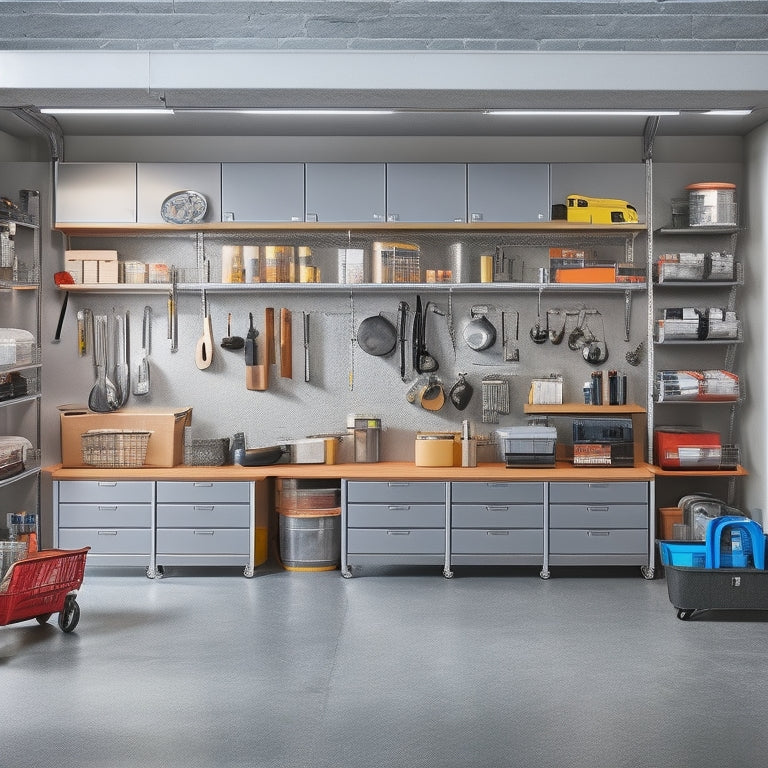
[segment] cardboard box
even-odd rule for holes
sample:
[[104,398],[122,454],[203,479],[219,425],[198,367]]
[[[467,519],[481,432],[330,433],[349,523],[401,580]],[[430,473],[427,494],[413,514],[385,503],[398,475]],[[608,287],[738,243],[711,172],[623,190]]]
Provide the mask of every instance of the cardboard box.
[[81,435],[89,430],[98,429],[123,429],[150,430],[152,434],[149,439],[145,462],[145,466],[172,467],[184,462],[184,427],[191,425],[192,410],[189,406],[173,409],[158,408],[154,409],[124,409],[110,413],[97,413],[84,409],[61,409],[60,416],[62,466],[74,468],[87,467],[82,461],[81,444]]
[[117,250],[65,250],[65,260],[100,261],[115,261],[119,258]]
[[114,284],[118,283],[118,262],[116,261],[98,260],[98,283]]
[[560,283],[578,283],[582,284],[599,283],[612,283],[616,282],[616,270],[615,266],[588,266],[583,268],[565,269],[558,269],[555,278],[555,282]]

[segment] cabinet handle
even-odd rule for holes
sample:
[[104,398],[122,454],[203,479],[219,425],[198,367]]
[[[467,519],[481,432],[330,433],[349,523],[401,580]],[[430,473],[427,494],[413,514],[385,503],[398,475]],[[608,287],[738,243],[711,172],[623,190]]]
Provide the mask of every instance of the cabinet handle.
[[388,487],[406,487],[410,486],[410,482],[393,482],[391,481],[387,483]]
[[486,485],[487,487],[496,488],[506,488],[512,485],[508,482],[487,482]]
[[410,535],[411,531],[409,530],[388,530],[386,535],[406,535],[404,536]]
[[494,506],[486,505],[485,510],[491,512],[501,512],[506,511],[509,509],[508,505],[498,505]]
[[212,530],[194,530],[194,535],[214,536],[214,531]]
[[215,505],[194,505],[193,508],[196,511],[213,511],[215,507],[213,506]]
[[391,511],[407,511],[411,509],[411,505],[388,505],[387,509]]
[[496,536],[505,536],[509,535],[509,531],[507,530],[489,530],[485,532],[487,535]]
[[195,487],[211,487],[213,486],[213,482],[200,482],[196,481],[192,483],[194,488]]
[[587,506],[587,511],[592,512],[608,512],[610,508],[610,507],[606,505],[604,506]]
[[112,506],[104,505],[99,505],[98,508],[99,511],[115,511],[118,509],[117,505],[110,505]]
[[599,488],[601,489],[610,487],[609,486],[609,484],[604,482],[605,483],[588,483],[588,487],[591,488]]
[[98,481],[98,483],[97,483],[99,487],[116,487],[118,482],[114,481]]
[[610,536],[610,531],[605,530],[603,531],[587,531],[587,535],[590,536]]
[[115,536],[117,535],[117,531],[115,530],[99,530],[96,535],[103,536]]

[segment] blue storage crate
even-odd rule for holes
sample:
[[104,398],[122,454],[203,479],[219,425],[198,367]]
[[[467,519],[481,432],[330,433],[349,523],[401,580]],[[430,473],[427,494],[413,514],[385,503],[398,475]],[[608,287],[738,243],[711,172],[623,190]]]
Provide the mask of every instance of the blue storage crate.
[[700,541],[658,541],[659,545],[662,564],[667,565],[684,567],[705,568],[707,560],[707,547],[705,543]]
[[709,522],[706,535],[707,555],[706,568],[751,568],[764,569],[765,539],[761,526],[756,522],[746,517],[730,516],[722,516],[713,519]]

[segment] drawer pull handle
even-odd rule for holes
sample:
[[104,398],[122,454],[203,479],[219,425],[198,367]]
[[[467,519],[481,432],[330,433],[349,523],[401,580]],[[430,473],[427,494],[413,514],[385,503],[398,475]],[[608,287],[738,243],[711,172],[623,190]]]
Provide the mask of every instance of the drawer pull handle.
[[610,531],[604,530],[606,531],[588,531],[587,534],[589,536],[610,536]]
[[409,482],[389,482],[387,483],[388,487],[407,487],[411,485],[411,483]]
[[196,511],[213,511],[214,509],[214,505],[194,505],[193,508]]
[[506,511],[509,509],[508,505],[498,505],[494,506],[486,505],[486,511],[493,512],[501,512]]
[[388,505],[387,509],[391,511],[407,511],[411,509],[411,505]]
[[212,530],[194,530],[194,535],[214,536],[214,531]]
[[101,487],[115,487],[117,486],[117,482],[115,481],[98,481],[98,486]]
[[510,483],[506,482],[488,482],[487,481],[486,486],[492,488],[506,488],[510,486]]
[[99,530],[96,535],[103,536],[115,536],[117,535],[117,531],[115,530]]
[[591,488],[599,488],[601,489],[610,487],[608,483],[588,483],[588,487]]
[[608,512],[610,508],[609,506],[588,506],[586,511],[593,512]]
[[389,535],[406,535],[404,536],[410,535],[411,531],[409,530],[388,530],[387,533]]
[[213,482],[201,482],[195,481],[197,482],[193,482],[193,487],[211,487],[213,486]]
[[496,536],[505,536],[509,535],[510,532],[507,530],[489,530],[485,532],[487,535]]
[[99,505],[98,507],[99,511],[115,511],[118,509],[117,505]]

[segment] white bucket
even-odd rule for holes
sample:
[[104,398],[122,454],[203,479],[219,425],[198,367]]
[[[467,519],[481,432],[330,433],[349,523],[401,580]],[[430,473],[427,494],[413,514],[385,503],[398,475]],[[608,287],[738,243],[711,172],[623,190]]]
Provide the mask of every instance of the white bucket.
[[734,226],[738,225],[737,216],[737,207],[735,197],[736,184],[721,182],[704,182],[691,184],[686,187],[689,192],[689,223],[690,227],[705,226]]

